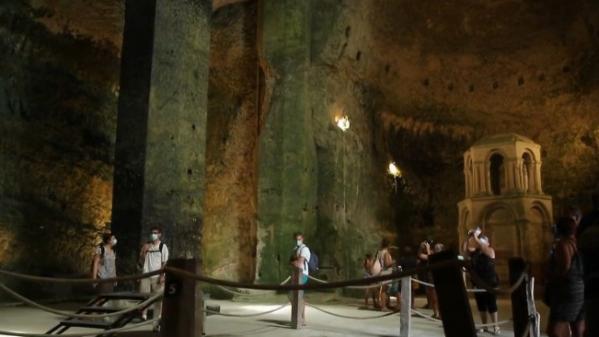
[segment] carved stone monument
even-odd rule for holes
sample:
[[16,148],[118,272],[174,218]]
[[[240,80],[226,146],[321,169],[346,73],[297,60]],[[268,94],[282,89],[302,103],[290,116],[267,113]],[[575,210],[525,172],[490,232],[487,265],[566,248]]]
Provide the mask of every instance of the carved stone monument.
[[541,174],[541,147],[530,139],[513,133],[485,137],[474,144],[464,155],[465,199],[458,203],[459,211],[459,223],[458,230],[460,243],[467,239],[468,229],[479,226],[489,238],[497,256],[496,262],[501,281],[506,282],[508,278],[507,260],[511,257],[520,256],[531,263],[532,271],[535,276],[543,278],[543,268],[552,240],[552,198],[543,193]]

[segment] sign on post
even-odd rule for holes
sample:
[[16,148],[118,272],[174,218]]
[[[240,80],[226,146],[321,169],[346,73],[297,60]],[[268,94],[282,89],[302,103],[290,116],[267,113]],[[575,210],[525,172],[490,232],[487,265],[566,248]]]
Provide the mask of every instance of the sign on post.
[[[525,276],[525,279],[520,286],[513,291],[511,295],[512,308],[513,326],[515,336],[523,336],[529,327],[528,326],[530,318],[529,308],[527,298],[527,290],[528,276]],[[526,262],[521,258],[510,258],[508,262],[509,263],[510,285],[513,286],[526,271]]]
[[448,251],[444,251],[430,256],[430,263],[454,261],[455,264],[433,269],[432,274],[438,298],[440,312],[442,317],[443,327],[446,337],[475,337],[477,336],[470,305],[462,276],[461,267],[457,256],[454,252]]
[[[202,294],[198,283],[192,279],[183,278],[167,271],[166,276],[162,314],[161,335],[165,337],[198,337],[202,336],[203,328],[204,311]],[[167,266],[187,271],[196,274],[198,267],[196,259],[174,259],[168,261]]]
[[401,279],[401,294],[400,329],[400,337],[410,337],[411,323],[411,319],[412,285],[412,281],[410,275]]

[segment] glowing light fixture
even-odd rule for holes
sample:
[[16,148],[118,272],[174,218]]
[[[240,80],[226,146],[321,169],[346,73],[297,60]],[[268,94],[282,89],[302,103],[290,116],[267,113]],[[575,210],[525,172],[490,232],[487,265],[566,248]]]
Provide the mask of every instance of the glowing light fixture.
[[400,169],[398,167],[394,162],[391,162],[388,167],[388,173],[394,177],[397,178],[397,177],[401,177],[402,174]]
[[349,119],[347,115],[339,117],[337,117],[335,118],[335,122],[338,128],[342,130],[341,131],[345,132],[346,131],[350,128],[350,123]]

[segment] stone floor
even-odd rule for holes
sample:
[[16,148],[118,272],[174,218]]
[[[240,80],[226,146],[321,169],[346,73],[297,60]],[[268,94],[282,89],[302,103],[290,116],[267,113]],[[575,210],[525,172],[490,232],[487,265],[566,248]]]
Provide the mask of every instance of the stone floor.
[[[294,330],[289,327],[290,314],[291,308],[287,307],[279,311],[264,316],[248,318],[238,318],[219,316],[209,316],[207,320],[206,332],[207,336],[218,337],[251,336],[278,337],[311,337],[372,336],[399,336],[399,315],[371,320],[345,319],[328,315],[310,308],[306,310],[307,324],[305,328],[300,330]],[[32,333],[43,333],[58,320],[55,316],[31,308],[18,306],[20,307],[0,307],[0,330],[7,330]],[[221,306],[221,312],[229,314],[249,314],[267,311],[275,308],[286,301],[284,296],[271,296],[268,295],[250,299],[237,299],[233,301],[219,300],[209,300],[207,304],[217,304]],[[360,308],[361,302],[355,299],[339,298],[331,294],[314,294],[308,297],[309,301],[326,310],[343,315],[363,317],[380,315],[380,312]],[[411,333],[412,337],[437,336],[443,336],[441,323],[431,322],[421,318],[413,317]],[[499,300],[500,307],[500,320],[509,319],[510,305],[508,299]],[[149,337],[155,335],[151,332],[143,329],[120,334],[119,336],[136,337]],[[509,324],[502,329],[501,336],[514,336]],[[416,306],[421,307],[424,303],[424,299],[416,298]],[[76,333],[86,331],[78,329],[67,330],[67,333]],[[489,334],[483,333],[478,336],[492,336]],[[423,309],[421,311],[430,314],[429,310]],[[69,305],[60,305],[64,308],[69,308]]]

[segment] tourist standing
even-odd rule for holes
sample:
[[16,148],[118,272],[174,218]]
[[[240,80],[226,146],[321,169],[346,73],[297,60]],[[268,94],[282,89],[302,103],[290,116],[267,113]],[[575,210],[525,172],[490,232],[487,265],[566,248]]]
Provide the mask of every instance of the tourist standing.
[[[99,279],[105,279],[116,278],[116,255],[113,248],[117,243],[116,237],[109,232],[102,234],[102,243],[95,249],[94,253],[92,271],[92,277],[94,280]],[[115,282],[100,282],[96,288],[98,293],[110,293],[114,291]]]
[[[143,245],[139,257],[142,267],[143,273],[148,273],[163,269],[165,267],[169,257],[169,251],[167,246],[161,241],[162,237],[162,230],[158,227],[151,227],[150,241]],[[161,272],[161,274],[142,279],[140,282],[140,292],[155,294],[164,291],[165,274]],[[153,318],[161,317],[162,301],[157,301],[153,306]],[[145,321],[147,318],[147,310],[142,311],[142,317]],[[154,325],[155,332],[161,327],[157,321]]]
[[[441,319],[440,312],[437,299],[436,292],[433,286],[424,285],[428,304],[427,307],[433,310],[432,318]],[[426,240],[420,244],[419,252],[417,257],[419,262],[419,266],[428,266],[429,262],[429,258],[433,253],[431,247],[432,240]],[[423,282],[428,283],[432,283],[432,278],[430,272],[423,272],[419,277]]]
[[[375,255],[372,270],[371,268],[371,273],[373,276],[386,275],[392,273],[393,259],[390,252],[389,253],[390,242],[387,238],[382,239],[380,248]],[[378,305],[375,307],[381,310],[385,310],[388,304],[387,301],[387,295],[388,283],[381,283],[378,289]]]
[[585,320],[585,329],[587,337],[599,336],[599,320],[594,318],[599,317],[599,194],[593,196],[594,210],[594,217],[587,218],[586,226],[581,230],[577,241],[579,249],[583,258],[584,276],[584,307],[585,315],[591,319]]
[[[494,288],[498,286],[499,280],[495,266],[495,252],[486,236],[482,234],[480,228],[469,231],[469,237],[465,245],[466,247],[465,252],[471,261],[472,271],[484,284],[478,284],[478,280],[473,278],[472,281],[476,288],[481,289],[485,286],[489,286]],[[498,320],[498,314],[497,299],[495,294],[488,291],[475,293],[477,308],[480,314],[482,324],[488,324],[488,315],[493,325],[493,331],[486,328],[481,329],[481,332],[485,331],[490,332],[496,335],[501,331],[497,324]]]
[[575,236],[577,226],[575,220],[571,217],[564,217],[559,219],[556,228],[558,238],[549,264],[549,277],[546,289],[546,296],[550,310],[548,333],[549,337],[583,337],[585,326],[583,304],[584,306],[584,296],[583,263],[582,258],[578,251],[577,241]]
[[[377,293],[375,288],[371,287],[365,289],[364,299],[365,303],[365,308],[369,308],[369,298],[372,298],[373,307],[377,308],[378,304]],[[363,277],[366,278],[372,277],[371,272],[372,266],[374,262],[374,258],[373,258],[372,254],[366,254],[363,261],[364,274]]]
[[[299,282],[300,285],[307,284],[309,277],[309,262],[311,257],[311,253],[309,248],[304,242],[304,235],[300,232],[295,232],[294,235],[295,245],[293,250],[294,252],[291,261],[293,267],[298,268],[301,272]],[[301,301],[301,308],[298,309],[301,313],[302,320],[305,326],[305,305],[304,301]]]

